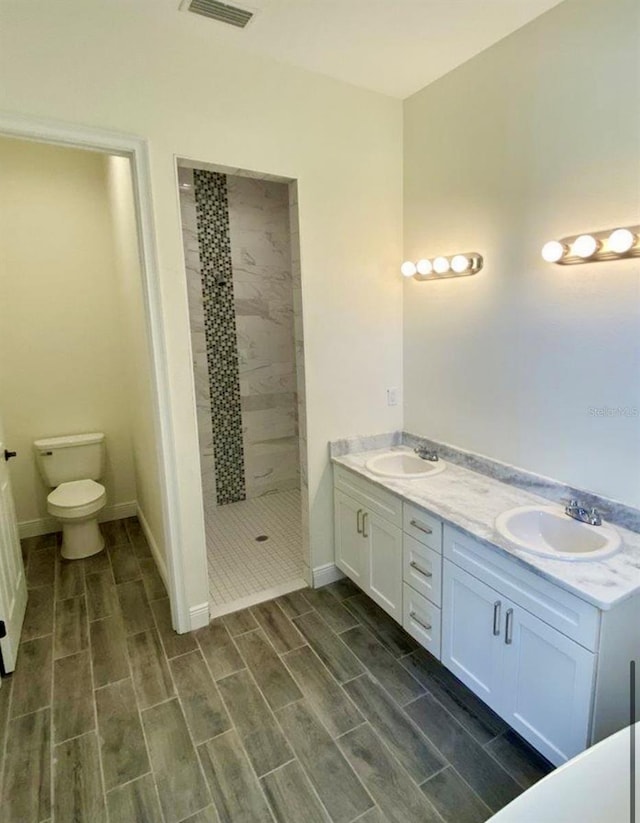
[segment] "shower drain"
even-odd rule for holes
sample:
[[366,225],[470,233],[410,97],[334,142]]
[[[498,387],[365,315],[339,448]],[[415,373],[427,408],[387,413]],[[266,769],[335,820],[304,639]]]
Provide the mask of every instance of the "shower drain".
[[260,535],[255,538],[255,540],[258,542],[263,542],[268,540],[269,539],[268,535]]

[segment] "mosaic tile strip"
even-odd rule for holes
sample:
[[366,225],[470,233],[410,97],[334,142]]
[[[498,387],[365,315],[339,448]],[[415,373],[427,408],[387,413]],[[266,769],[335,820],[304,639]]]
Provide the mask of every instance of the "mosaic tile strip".
[[194,179],[198,240],[200,254],[206,346],[208,363],[216,479],[216,497],[218,505],[245,500],[245,482],[239,370],[231,256],[226,175],[194,169]]

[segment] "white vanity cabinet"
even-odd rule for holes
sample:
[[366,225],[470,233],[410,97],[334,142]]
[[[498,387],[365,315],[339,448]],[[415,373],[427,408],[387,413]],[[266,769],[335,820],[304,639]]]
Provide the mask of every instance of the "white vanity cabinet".
[[[460,531],[355,473],[335,465],[335,513],[336,565],[429,651],[551,762],[558,765],[629,723],[629,664],[632,659],[640,666],[640,594],[630,598],[605,611],[548,580],[513,557]],[[640,702],[640,677],[636,698]]]
[[588,746],[590,713],[597,656],[466,571],[445,559],[442,663],[553,763],[562,763]]
[[335,561],[337,566],[391,616],[402,623],[402,500],[353,474],[336,467],[334,479],[335,529]]
[[334,470],[335,546],[335,562],[337,567],[352,580],[436,658],[440,659],[441,634],[442,560],[442,521],[353,473],[336,466]]
[[445,526],[443,542],[444,569],[443,578],[442,662],[540,752],[557,766],[628,723],[629,709],[629,663],[640,655],[640,598],[634,596],[605,612],[549,581],[514,560],[449,526]]

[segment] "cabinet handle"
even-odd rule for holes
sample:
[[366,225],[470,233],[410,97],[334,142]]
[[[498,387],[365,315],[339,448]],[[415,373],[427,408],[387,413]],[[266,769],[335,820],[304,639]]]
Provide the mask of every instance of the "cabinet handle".
[[423,576],[427,578],[431,578],[433,576],[431,572],[427,571],[420,566],[414,561],[411,561],[409,565],[413,569]]
[[509,608],[506,613],[505,643],[505,644],[510,645],[512,644],[513,622],[513,609]]
[[424,623],[422,620],[420,620],[415,611],[410,611],[409,615],[411,619],[427,631],[430,631],[432,627],[431,624]]
[[368,522],[368,512],[365,511],[363,515],[362,526],[362,533],[363,537],[368,538],[369,534],[367,530]]
[[433,533],[432,529],[422,524],[418,521],[414,519],[410,520],[410,525],[422,532],[429,535]]
[[361,517],[363,512],[362,508],[357,511],[357,530],[358,534],[362,534],[362,530]]
[[500,623],[501,605],[501,601],[497,601],[494,603],[493,618],[493,636],[500,636]]

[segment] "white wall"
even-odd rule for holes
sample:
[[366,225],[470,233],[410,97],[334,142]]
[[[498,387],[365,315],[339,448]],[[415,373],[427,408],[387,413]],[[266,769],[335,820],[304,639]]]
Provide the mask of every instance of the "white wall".
[[[166,555],[166,536],[164,531],[163,506],[159,478],[158,450],[159,436],[154,424],[156,417],[154,391],[152,381],[152,360],[144,305],[131,165],[129,158],[104,155],[103,160],[108,196],[114,247],[114,267],[120,307],[124,346],[126,353],[123,376],[126,383],[126,401],[131,430],[131,441],[137,505],[152,543],[160,555],[158,562],[163,566]],[[163,570],[166,579],[166,566]]]
[[640,144],[640,8],[635,0],[569,0],[405,101],[404,225],[406,259],[475,250],[485,255],[485,268],[478,276],[439,282],[407,282],[404,290],[405,428],[640,506],[640,417],[599,418],[591,416],[590,407],[640,407],[640,292],[638,259],[561,268],[541,261],[540,250],[545,240],[639,222]]
[[353,432],[377,432],[400,427],[401,407],[387,408],[384,388],[401,383],[401,286],[396,275],[400,251],[401,195],[401,121],[399,101],[220,45],[210,47],[208,20],[175,11],[177,4],[155,4],[150,11],[140,4],[94,0],[26,1],[2,5],[0,12],[0,109],[136,134],[150,140],[155,217],[178,463],[177,476],[182,516],[180,549],[184,556],[187,599],[192,606],[207,600],[197,435],[193,393],[186,286],[175,175],[175,156],[298,178],[308,410],[310,513],[313,566],[333,561],[331,478],[326,441]]
[[0,291],[3,309],[0,325],[0,410],[9,446],[19,452],[10,466],[18,519],[25,533],[40,533],[47,525],[32,522],[48,518],[46,503],[47,490],[37,471],[32,444],[36,438],[94,431],[105,431],[107,450],[106,487],[109,507],[132,503],[136,498],[126,386],[122,376],[126,355],[122,339],[109,209],[102,156],[97,153],[0,138]]

